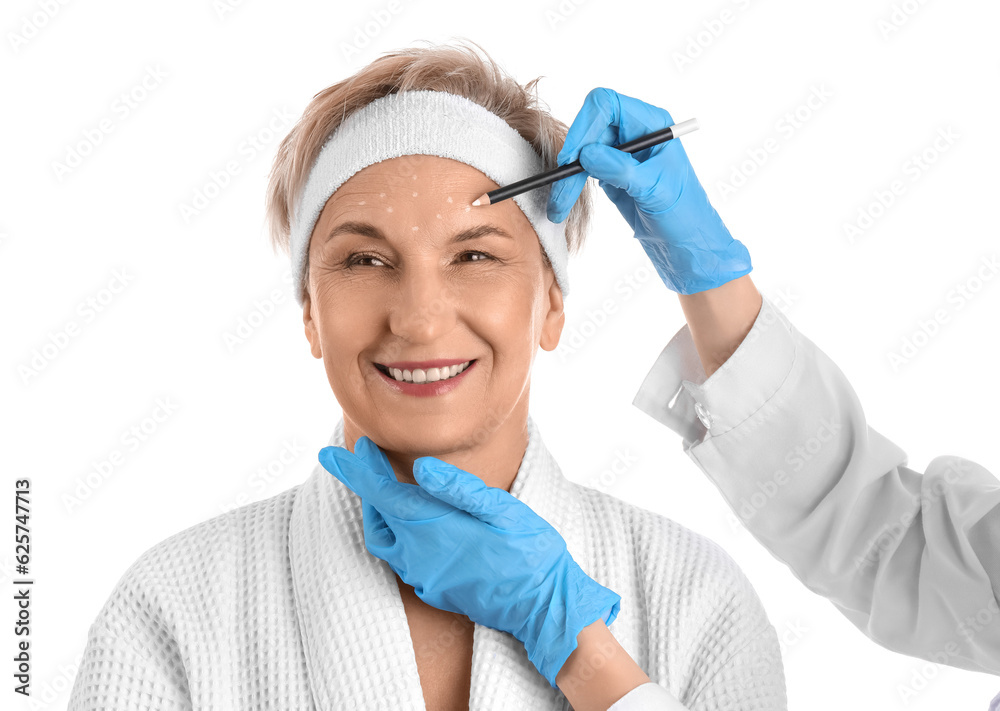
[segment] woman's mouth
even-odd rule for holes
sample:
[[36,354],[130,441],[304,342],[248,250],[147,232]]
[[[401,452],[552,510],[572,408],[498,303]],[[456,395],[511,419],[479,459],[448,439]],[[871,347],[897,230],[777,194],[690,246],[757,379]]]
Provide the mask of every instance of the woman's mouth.
[[459,383],[465,379],[465,374],[476,365],[477,359],[473,359],[464,363],[438,368],[406,370],[388,367],[378,363],[372,363],[376,370],[390,387],[400,393],[421,396],[439,395],[454,389]]
[[455,377],[469,367],[476,359],[452,366],[437,368],[405,370],[395,368],[389,368],[381,364],[375,363],[375,367],[385,374],[400,382],[417,383],[415,384],[430,383],[448,380]]

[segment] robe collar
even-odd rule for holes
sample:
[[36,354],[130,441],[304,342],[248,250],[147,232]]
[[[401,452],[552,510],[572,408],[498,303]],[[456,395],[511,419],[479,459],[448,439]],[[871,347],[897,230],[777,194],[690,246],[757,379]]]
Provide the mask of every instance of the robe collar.
[[[326,710],[356,705],[422,711],[425,707],[408,622],[393,570],[386,562],[370,554],[365,547],[360,499],[318,463],[309,478],[298,489],[290,516],[288,546],[297,619],[304,648],[310,687],[316,708]],[[523,644],[510,634],[474,624],[470,709],[537,709],[570,708],[563,694],[550,686],[529,660]],[[584,534],[579,491],[563,474],[542,440],[531,414],[527,415],[528,443],[510,492],[561,533],[574,560],[587,572],[592,570],[591,554]],[[344,446],[343,418],[328,441],[331,446]],[[441,640],[447,644],[446,629]]]

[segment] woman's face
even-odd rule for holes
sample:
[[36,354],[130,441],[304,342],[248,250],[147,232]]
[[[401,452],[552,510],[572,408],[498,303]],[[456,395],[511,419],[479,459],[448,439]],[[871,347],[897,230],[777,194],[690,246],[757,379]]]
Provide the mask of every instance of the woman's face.
[[[550,267],[545,265],[536,232],[512,199],[488,207],[468,208],[474,198],[499,186],[477,170],[461,162],[434,156],[412,155],[384,161],[357,172],[334,193],[324,207],[309,243],[309,295],[304,305],[304,325],[313,356],[323,359],[327,376],[347,422],[388,449],[431,455],[479,445],[513,415],[521,429],[527,414],[530,371],[537,347],[555,349],[564,323],[562,295]],[[475,362],[443,392],[442,385],[399,385],[375,366],[441,360],[453,363]]]

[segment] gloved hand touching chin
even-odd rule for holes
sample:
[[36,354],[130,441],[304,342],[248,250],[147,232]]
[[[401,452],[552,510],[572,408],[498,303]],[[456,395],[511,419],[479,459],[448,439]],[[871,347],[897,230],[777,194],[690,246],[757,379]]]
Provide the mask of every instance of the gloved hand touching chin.
[[571,556],[561,535],[532,509],[503,489],[487,486],[479,477],[433,457],[420,457],[414,461],[413,475],[419,485],[398,482],[385,454],[367,437],[359,438],[352,453],[342,447],[325,447],[318,453],[321,464],[362,499],[366,548],[371,554],[387,562],[404,582],[412,586],[419,599],[436,608],[463,614],[476,623],[510,633],[524,644],[529,658],[554,689],[556,676],[577,645],[577,634],[600,618],[609,626],[619,614],[621,596],[588,577]]
[[578,159],[585,171],[554,183],[549,194],[548,217],[552,222],[562,222],[579,196],[588,177],[594,177],[628,223],[667,287],[679,294],[691,294],[715,288],[752,271],[749,253],[743,244],[733,238],[710,202],[692,167],[679,137],[631,155],[613,147],[675,124],[671,115],[665,110],[607,88],[595,88],[587,96],[581,109],[570,127],[557,159],[560,166]]

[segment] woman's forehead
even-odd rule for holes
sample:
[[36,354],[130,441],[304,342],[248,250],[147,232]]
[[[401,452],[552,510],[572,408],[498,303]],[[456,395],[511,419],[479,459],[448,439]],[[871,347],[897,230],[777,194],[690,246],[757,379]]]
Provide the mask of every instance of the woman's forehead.
[[335,191],[323,209],[320,219],[325,228],[344,220],[361,217],[373,223],[391,224],[408,221],[428,225],[439,221],[466,226],[483,223],[501,224],[510,232],[528,230],[530,238],[536,238],[529,222],[513,199],[485,208],[472,208],[470,203],[485,192],[499,186],[476,169],[454,160],[422,155],[401,157],[369,166],[355,174]]
[[408,245],[414,249],[438,249],[457,244],[473,245],[464,248],[473,249],[477,238],[484,237],[495,253],[503,254],[508,260],[516,260],[515,255],[537,254],[539,262],[544,260],[537,233],[514,199],[483,207],[471,207],[471,203],[485,192],[500,187],[478,170],[461,162],[432,156],[404,156],[368,166],[343,183],[331,196],[322,210],[310,242],[310,249],[338,249],[337,244],[348,250],[358,236],[390,243],[396,248]]
[[478,169],[456,160],[436,156],[410,155],[397,157],[367,166],[353,175],[337,191],[347,188],[347,192],[379,192],[387,190],[405,191],[417,185],[426,190],[466,190],[473,192],[478,189],[492,189],[498,186]]

